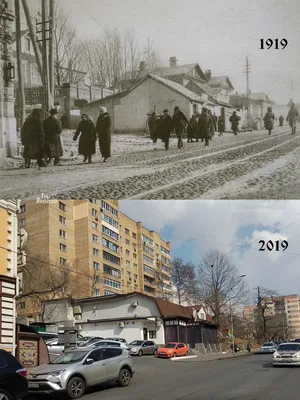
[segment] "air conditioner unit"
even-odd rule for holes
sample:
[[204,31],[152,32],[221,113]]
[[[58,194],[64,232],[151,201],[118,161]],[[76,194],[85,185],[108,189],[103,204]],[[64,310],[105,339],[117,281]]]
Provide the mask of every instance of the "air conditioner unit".
[[124,328],[125,324],[124,322],[118,322],[118,326],[121,328]]
[[131,301],[131,306],[133,307],[137,307],[138,306],[138,302],[137,301],[133,301],[132,303]]

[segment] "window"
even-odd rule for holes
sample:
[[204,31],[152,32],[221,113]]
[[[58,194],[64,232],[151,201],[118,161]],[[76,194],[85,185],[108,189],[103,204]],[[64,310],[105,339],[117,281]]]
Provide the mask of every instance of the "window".
[[66,265],[67,261],[65,258],[60,257],[60,265]]
[[102,232],[112,238],[116,240],[119,240],[119,234],[115,232],[103,225],[102,226]]
[[156,339],[156,330],[151,330],[153,331],[149,331],[149,339]]
[[162,246],[161,247],[161,252],[169,256],[170,256],[170,251],[165,248]]
[[94,261],[93,264],[93,268],[96,270],[98,270],[100,265],[99,263]]
[[171,274],[171,269],[165,266],[162,266],[162,271],[167,272],[165,273]]
[[143,261],[150,264],[153,264],[154,260],[153,259],[149,257],[144,254],[143,255]]
[[99,256],[99,250],[95,248],[93,248],[93,255],[98,256]]
[[123,350],[118,348],[104,348],[106,349],[102,349],[103,353],[103,357],[104,359],[108,359],[120,356],[122,354]]
[[97,210],[93,209],[92,210],[92,216],[96,217],[97,215]]
[[67,238],[67,234],[66,231],[65,231],[61,229],[59,231],[59,236],[62,238],[66,239]]
[[116,293],[108,290],[104,290],[104,294],[105,296],[112,295],[116,295]]
[[121,273],[120,270],[113,268],[105,264],[103,266],[103,272],[110,275],[120,278],[121,277]]
[[118,229],[119,225],[119,223],[115,220],[109,216],[105,215],[107,214],[102,213],[102,220],[106,222],[115,228]]
[[19,308],[21,309],[25,309],[25,302],[21,302],[20,304],[19,302]]
[[92,221],[92,228],[94,229],[98,229],[98,224],[96,222]]
[[24,218],[20,219],[19,223],[20,221],[20,226],[25,226],[26,221],[25,218]]
[[100,282],[100,278],[99,275],[95,275],[94,278],[94,283],[99,283]]
[[129,235],[129,229],[125,228],[125,234]]
[[129,246],[130,245],[130,241],[127,239],[125,239],[126,246],[127,244]]
[[95,292],[95,296],[100,296],[100,290],[99,289],[95,289],[94,294]]
[[121,285],[120,282],[115,281],[107,278],[104,278],[104,284],[107,286],[113,287],[117,289],[121,289]]
[[25,204],[24,204],[20,206],[20,213],[24,213],[25,211]]
[[131,274],[130,271],[127,271],[127,278],[131,278]]
[[145,245],[143,245],[143,251],[153,256],[154,256],[154,250],[151,248]]
[[156,273],[155,269],[152,268],[145,265],[144,266],[144,272],[149,273],[147,274],[155,275]]
[[133,239],[136,239],[136,233],[132,232],[132,235]]
[[102,244],[103,246],[108,248],[113,251],[119,253],[119,246],[115,244],[112,242],[111,242],[104,238],[102,238]]
[[97,204],[97,200],[95,199],[90,199],[89,201],[94,204]]
[[142,237],[143,242],[147,243],[148,245],[152,246],[154,245],[153,240],[143,234]]
[[66,218],[60,215],[59,216],[59,222],[62,224],[66,225]]
[[92,236],[93,238],[93,242],[99,243],[99,237],[98,236],[93,234]]
[[64,244],[60,243],[60,250],[66,252],[67,250],[67,246]]
[[30,51],[31,43],[29,38],[26,38],[26,50],[29,51]]
[[108,261],[114,264],[120,265],[120,258],[115,256],[111,254],[106,252],[107,251],[103,251],[103,258]]
[[126,250],[126,256],[130,256],[130,251],[128,250]]
[[133,253],[133,258],[136,259],[137,259],[137,254],[135,253]]
[[63,211],[66,211],[66,205],[64,203],[60,202],[59,203],[59,209]]
[[107,211],[111,214],[117,217],[118,215],[118,211],[112,207],[107,203],[103,201],[101,202],[102,206],[102,210],[103,209]]
[[130,261],[128,260],[126,260],[126,267],[129,268],[130,268]]
[[134,268],[137,268],[137,264],[135,262],[133,265]]
[[138,277],[137,274],[134,274],[134,278],[136,281]]

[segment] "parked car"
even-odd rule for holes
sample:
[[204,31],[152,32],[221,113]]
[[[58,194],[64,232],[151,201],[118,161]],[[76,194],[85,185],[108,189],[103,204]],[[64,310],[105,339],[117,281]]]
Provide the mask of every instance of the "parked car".
[[13,355],[8,352],[4,350],[0,349],[0,400],[15,400],[20,399],[27,395],[28,391],[27,371],[23,367],[19,362]]
[[290,342],[292,343],[283,343],[279,345],[277,349],[273,354],[273,366],[276,367],[283,365],[299,366],[300,364],[300,343]]
[[77,399],[83,396],[87,388],[93,386],[106,382],[112,381],[116,381],[122,386],[128,386],[134,374],[134,369],[132,359],[128,351],[121,348],[105,347],[107,348],[89,349],[84,349],[78,348],[64,353],[48,364],[42,365],[33,369],[28,376],[29,386],[29,393],[44,394],[63,393],[67,393],[70,399]]
[[145,354],[149,354],[156,355],[157,351],[157,345],[152,341],[135,340],[135,341],[130,342],[128,345],[130,349],[130,354],[132,355],[136,355],[141,356]]
[[96,348],[99,347],[106,347],[104,346],[111,347],[119,347],[129,350],[127,343],[119,342],[121,341],[105,340],[101,340],[92,343],[85,347],[89,348],[92,347]]
[[103,340],[103,337],[83,337],[80,341],[80,343],[78,343],[78,346],[83,347],[87,346],[97,341],[102,340]]
[[56,339],[57,341],[58,337],[58,333],[46,332],[38,332],[41,337],[42,337],[44,341],[49,341],[47,340]]
[[183,343],[177,342],[169,342],[157,350],[157,357],[164,357],[168,358],[180,356],[187,356],[189,351],[187,345]]
[[122,338],[114,337],[110,337],[112,338],[106,338],[103,340],[107,340],[118,341],[124,343],[128,344],[127,343],[126,339]]
[[277,347],[275,343],[273,342],[267,342],[265,343],[261,346],[260,351],[262,353],[274,353],[276,351]]

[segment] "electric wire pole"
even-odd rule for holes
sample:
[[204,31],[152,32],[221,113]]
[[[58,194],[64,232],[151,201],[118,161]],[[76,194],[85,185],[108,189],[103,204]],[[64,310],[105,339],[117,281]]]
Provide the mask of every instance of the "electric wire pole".
[[246,75],[246,89],[247,107],[247,128],[249,128],[250,124],[250,116],[251,118],[250,111],[250,99],[249,94],[250,96],[249,83],[249,74],[251,70],[251,67],[247,56],[246,58],[246,63],[244,66],[244,72]]
[[50,108],[54,107],[55,90],[54,67],[54,47],[53,42],[54,24],[54,20],[55,4],[54,0],[49,0],[49,73],[50,95],[51,95],[50,99],[51,105],[50,103]]
[[16,36],[16,59],[17,63],[18,85],[18,98],[19,108],[18,125],[21,130],[25,119],[25,96],[22,70],[21,51],[22,53],[21,38],[21,32],[20,9],[20,4],[19,0],[15,0],[15,14]]

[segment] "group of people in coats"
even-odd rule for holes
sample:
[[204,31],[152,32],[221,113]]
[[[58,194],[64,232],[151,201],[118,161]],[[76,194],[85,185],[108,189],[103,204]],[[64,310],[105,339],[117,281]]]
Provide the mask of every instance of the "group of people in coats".
[[[46,167],[53,159],[55,167],[59,165],[60,159],[63,155],[63,149],[61,137],[62,128],[61,124],[56,117],[58,111],[54,108],[49,111],[49,117],[43,120],[41,109],[34,109],[24,122],[21,131],[21,141],[24,148],[23,156],[25,160],[25,168],[30,168],[32,160],[37,160],[38,167]],[[98,136],[100,152],[104,162],[111,156],[111,119],[105,107],[101,107],[99,111],[99,116],[95,126],[92,118],[84,113],[73,138],[74,142],[79,138],[79,152],[84,158],[82,161],[92,163],[92,155],[96,153],[96,142]]]
[[[299,113],[294,103],[292,103],[290,109],[286,118],[286,120],[289,124],[292,130],[291,134],[293,135],[296,134],[296,126],[299,119]],[[268,107],[267,111],[263,119],[265,128],[268,132],[270,136],[274,126],[275,116],[273,112],[272,111],[271,107]],[[279,126],[282,127],[284,122],[284,117],[280,114],[279,121]]]
[[201,113],[194,113],[189,121],[177,105],[171,118],[168,109],[164,109],[162,115],[158,115],[155,111],[150,114],[148,121],[148,125],[151,138],[154,144],[160,139],[164,142],[166,151],[169,149],[169,142],[171,133],[175,131],[177,138],[177,147],[182,150],[183,144],[183,135],[187,127],[187,142],[192,143],[194,138],[196,142],[205,141],[205,146],[207,146],[217,130],[219,130],[219,136],[223,135],[224,129],[224,122],[221,117],[218,118],[212,115],[211,111],[207,107],[202,107]]

